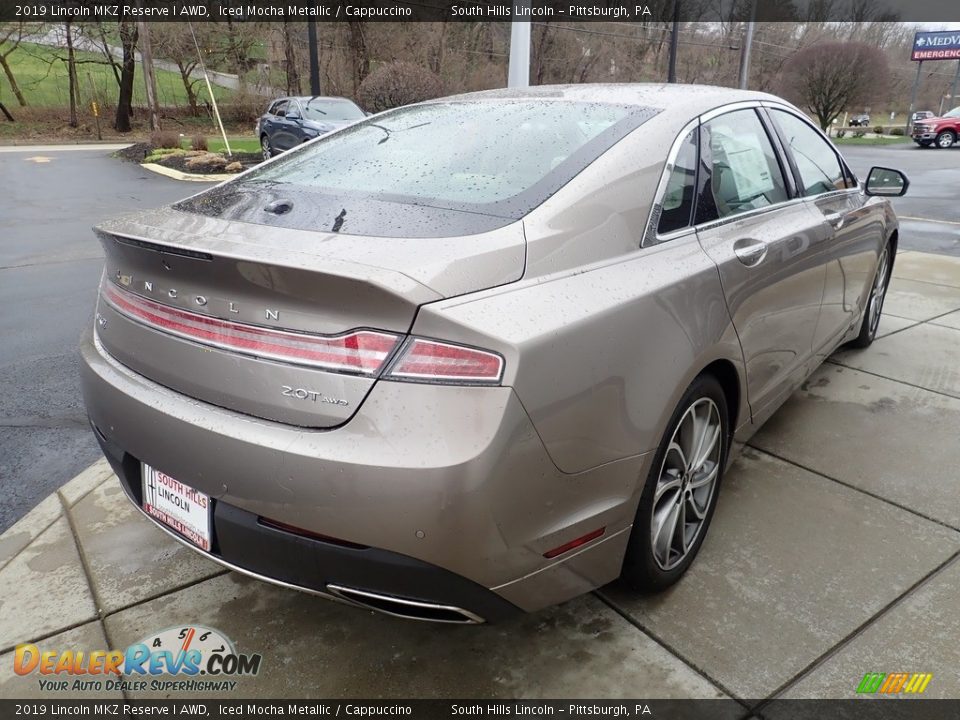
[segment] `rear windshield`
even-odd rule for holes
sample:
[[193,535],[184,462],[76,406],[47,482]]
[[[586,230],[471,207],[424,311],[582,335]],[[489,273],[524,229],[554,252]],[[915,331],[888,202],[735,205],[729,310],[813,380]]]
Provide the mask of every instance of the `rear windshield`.
[[300,102],[305,118],[322,122],[341,122],[357,120],[364,117],[364,113],[354,104],[345,100],[333,100],[317,98],[304,98]]
[[[486,231],[520,218],[543,202],[616,142],[659,111],[652,108],[601,103],[538,100],[443,102],[410,106],[372,117],[292,152],[265,167],[180,205],[181,209],[233,219],[310,229],[332,229],[351,234],[415,236],[438,236]],[[252,195],[297,198],[316,210],[316,218],[293,211],[280,216],[248,211],[246,199]],[[347,221],[327,228],[340,213]]]

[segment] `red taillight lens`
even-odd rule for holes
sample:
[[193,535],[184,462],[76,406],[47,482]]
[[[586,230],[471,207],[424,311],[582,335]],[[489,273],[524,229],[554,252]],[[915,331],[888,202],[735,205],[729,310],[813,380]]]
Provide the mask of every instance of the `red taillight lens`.
[[409,342],[386,376],[395,379],[416,381],[455,383],[473,383],[498,384],[502,376],[504,360],[500,355],[487,351],[435,341],[416,338]]
[[316,336],[238,323],[175,308],[149,300],[108,283],[103,287],[103,297],[117,311],[144,324],[193,341],[250,355],[336,371],[376,374],[391,355],[400,340],[398,336],[387,333],[365,330],[355,331],[339,336]]

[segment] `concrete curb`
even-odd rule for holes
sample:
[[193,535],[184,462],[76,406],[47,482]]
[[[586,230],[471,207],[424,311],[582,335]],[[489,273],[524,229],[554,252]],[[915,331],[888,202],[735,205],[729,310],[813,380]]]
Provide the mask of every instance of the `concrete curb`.
[[237,176],[240,173],[202,174],[188,173],[153,163],[140,163],[143,168],[176,180],[184,181],[205,182],[219,183]]

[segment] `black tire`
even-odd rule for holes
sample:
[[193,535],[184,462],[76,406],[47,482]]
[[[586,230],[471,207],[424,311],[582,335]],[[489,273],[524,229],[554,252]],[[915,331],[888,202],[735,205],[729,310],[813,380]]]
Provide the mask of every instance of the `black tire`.
[[955,133],[950,130],[945,130],[938,134],[935,140],[936,146],[941,149],[948,149],[956,142],[957,138]]
[[918,143],[921,148],[928,148],[932,145],[931,144],[932,141],[923,141]]
[[881,254],[870,291],[868,302],[864,311],[859,334],[855,339],[848,343],[849,347],[861,349],[869,347],[875,339],[877,330],[881,317],[883,304],[889,282],[892,269],[894,249],[892,244],[888,242]]
[[264,160],[268,160],[274,155],[274,151],[271,143],[269,138],[266,134],[262,134],[260,140],[262,155]]
[[[716,378],[708,373],[698,376],[684,394],[673,414],[653,460],[640,501],[621,573],[622,580],[632,588],[647,592],[661,591],[677,582],[694,560],[708,531],[716,505],[728,453],[730,433],[727,401],[722,387]],[[670,488],[657,497],[658,486],[666,488],[679,478],[679,470],[671,466],[682,465],[680,453],[673,449],[675,435],[684,434],[682,425],[687,422],[688,413],[704,407],[709,411],[716,410],[719,429],[716,452],[711,445],[711,452],[700,467],[702,478],[715,472],[709,494],[703,493],[698,503],[696,495],[703,488],[691,489],[681,480],[675,496]],[[666,520],[658,525],[665,529],[669,527],[670,512],[675,506],[684,519],[683,536],[686,543],[688,531],[686,512],[691,512],[694,523],[699,522],[693,508],[698,507],[703,514],[683,555],[673,554],[673,544],[681,540],[675,529],[668,532],[666,552],[661,551],[665,543],[659,541],[656,555],[654,544],[654,511]],[[689,481],[695,483],[698,468],[694,468]],[[679,516],[675,521],[675,528],[680,528]],[[662,540],[666,536],[661,533],[657,536]]]

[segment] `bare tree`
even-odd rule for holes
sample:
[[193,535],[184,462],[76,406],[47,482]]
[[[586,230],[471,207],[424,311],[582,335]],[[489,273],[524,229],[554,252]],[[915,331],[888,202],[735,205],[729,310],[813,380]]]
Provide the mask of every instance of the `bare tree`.
[[15,96],[20,106],[27,106],[27,102],[18,84],[8,61],[10,54],[18,48],[23,36],[23,23],[19,22],[0,28],[0,64]]
[[784,93],[798,104],[806,108],[816,116],[822,129],[826,129],[835,118],[845,110],[851,109],[885,93],[889,82],[889,72],[886,57],[877,47],[862,43],[824,42],[804,48],[795,54],[784,73],[783,85]]
[[299,95],[302,89],[299,69],[297,61],[296,50],[293,39],[291,26],[289,21],[285,19],[282,24],[283,36],[284,65],[286,84],[286,91],[288,95]]
[[[197,87],[202,80],[202,76],[195,76],[194,72],[200,62],[189,26],[184,23],[155,23],[152,27],[153,44],[157,55],[174,63],[177,67],[186,96],[190,114],[196,116],[200,114]],[[212,23],[196,23],[195,30],[202,53],[211,54],[207,42],[209,33],[205,32]]]
[[78,101],[78,86],[76,70],[76,58],[73,41],[73,34],[72,21],[65,21],[65,39],[67,50],[67,57],[69,108],[69,125],[74,128],[78,127],[77,107]]
[[349,44],[351,55],[353,79],[353,89],[355,97],[359,90],[360,86],[370,73],[370,59],[366,39],[366,22],[352,21],[348,23],[349,33]]
[[133,113],[132,106],[135,73],[136,67],[136,47],[138,39],[137,22],[126,20],[119,20],[119,29],[123,55],[120,75],[119,94],[115,119],[114,128],[119,132],[128,132],[132,129],[131,122]]

